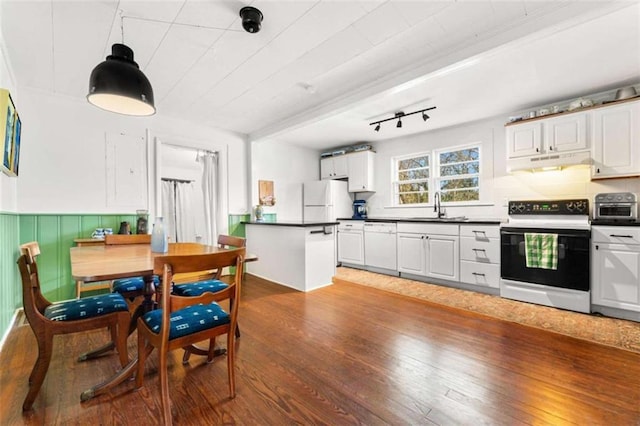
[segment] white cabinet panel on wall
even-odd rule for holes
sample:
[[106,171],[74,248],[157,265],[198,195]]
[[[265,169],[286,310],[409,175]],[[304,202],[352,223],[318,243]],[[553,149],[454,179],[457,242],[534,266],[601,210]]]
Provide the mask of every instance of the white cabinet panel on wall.
[[341,155],[339,156],[322,158],[320,163],[321,179],[337,179],[346,178],[348,175],[348,163],[346,155]]
[[596,179],[601,178],[632,176],[640,175],[640,101],[636,100],[612,106],[604,107],[593,110],[593,138],[594,144],[592,178]]
[[106,199],[107,207],[131,210],[147,208],[147,175],[146,142],[144,137],[138,137],[121,134],[107,134],[105,135],[106,179]]

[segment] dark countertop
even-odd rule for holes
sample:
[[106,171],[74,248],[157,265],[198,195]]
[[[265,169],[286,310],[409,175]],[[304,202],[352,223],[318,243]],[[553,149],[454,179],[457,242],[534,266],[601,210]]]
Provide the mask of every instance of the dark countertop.
[[244,221],[240,223],[247,225],[247,224],[256,225],[284,226],[295,227],[303,227],[326,226],[331,226],[338,225],[338,221],[326,222],[313,222],[293,221],[283,222],[285,221],[271,222]]
[[368,218],[363,220],[348,218],[338,218],[339,221],[346,221],[348,220],[370,222],[400,222],[423,223],[462,224],[474,224],[478,225],[482,224],[487,225],[498,225],[502,223],[506,223],[506,220],[494,219],[473,219],[461,217],[453,217],[440,219],[432,218],[414,218],[386,217],[384,218]]
[[622,226],[635,227],[640,226],[640,220],[632,220],[634,221],[626,220],[622,220],[600,219],[595,219],[591,221],[591,226]]

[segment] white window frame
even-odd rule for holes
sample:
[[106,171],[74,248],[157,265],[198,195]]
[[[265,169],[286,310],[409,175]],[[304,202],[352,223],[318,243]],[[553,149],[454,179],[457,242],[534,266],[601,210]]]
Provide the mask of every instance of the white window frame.
[[[428,151],[424,151],[400,156],[392,157],[391,172],[392,170],[391,183],[391,207],[422,207],[433,206],[435,192],[439,191],[440,181],[452,178],[456,179],[468,177],[478,177],[479,200],[449,201],[442,201],[442,205],[455,206],[480,204],[484,201],[483,194],[486,190],[483,175],[485,169],[484,164],[485,162],[482,142],[475,142],[462,145],[454,146],[449,146]],[[399,202],[399,186],[400,182],[398,178],[399,171],[398,166],[399,162],[407,159],[428,156],[429,158],[429,177],[421,181],[428,181],[428,201],[423,203],[403,204]],[[441,153],[458,151],[471,148],[478,148],[478,155],[479,169],[478,174],[446,176],[440,176],[440,155]]]
[[[442,193],[440,186],[441,181],[453,179],[478,178],[478,200],[447,201],[442,201],[442,204],[457,205],[468,203],[479,203],[482,199],[482,173],[483,169],[482,160],[483,156],[481,143],[474,143],[453,147],[449,147],[438,149],[433,151],[434,162],[434,173],[432,173],[434,193],[437,191]],[[463,175],[441,176],[440,171],[442,164],[440,164],[440,154],[459,151],[476,148],[478,149],[478,160],[465,161],[468,162],[478,162],[478,173]]]
[[[429,151],[424,151],[426,152],[416,153],[395,157],[392,160],[392,168],[391,191],[393,199],[392,201],[394,206],[423,206],[428,204],[432,198],[431,194],[433,182],[432,178],[433,174],[433,152]],[[424,157],[428,157],[428,163],[429,177],[425,179],[419,179],[408,182],[403,180],[402,183],[421,182],[427,182],[428,188],[428,199],[426,203],[401,204],[399,201],[399,194],[400,196],[399,186],[402,182],[398,179],[399,171],[398,166],[399,162],[405,160],[413,158]]]

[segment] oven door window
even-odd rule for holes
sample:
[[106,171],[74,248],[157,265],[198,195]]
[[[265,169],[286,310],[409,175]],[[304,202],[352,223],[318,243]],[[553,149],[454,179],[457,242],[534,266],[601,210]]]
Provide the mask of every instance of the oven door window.
[[[590,230],[566,230],[558,229],[553,231],[537,229],[513,228],[501,228],[501,278],[510,280],[585,291],[590,290]],[[558,261],[557,270],[526,267],[524,233],[558,234]]]

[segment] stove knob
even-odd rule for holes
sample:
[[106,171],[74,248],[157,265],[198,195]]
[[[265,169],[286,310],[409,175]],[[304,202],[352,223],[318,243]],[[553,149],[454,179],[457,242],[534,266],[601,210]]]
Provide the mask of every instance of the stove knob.
[[515,204],[511,204],[509,207],[509,213],[512,214],[516,211],[516,206]]
[[568,211],[572,211],[575,209],[573,208],[578,206],[576,204],[574,207],[574,202],[571,201],[566,204],[566,207]]
[[525,209],[525,205],[521,203],[521,204],[518,205],[517,208],[519,212],[523,212]]

